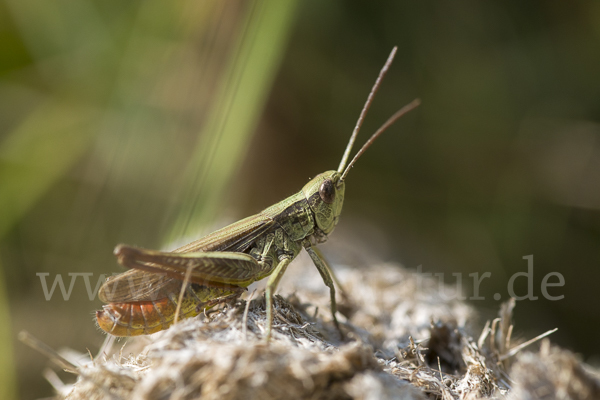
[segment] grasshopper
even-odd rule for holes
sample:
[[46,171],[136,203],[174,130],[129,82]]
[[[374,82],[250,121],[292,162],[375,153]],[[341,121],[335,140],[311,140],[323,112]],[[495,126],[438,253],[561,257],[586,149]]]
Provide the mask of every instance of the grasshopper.
[[234,223],[171,252],[163,252],[122,245],[117,246],[114,251],[119,263],[130,270],[108,279],[99,290],[99,298],[106,303],[96,316],[99,327],[113,336],[133,336],[153,333],[167,328],[181,317],[186,318],[198,315],[203,310],[239,297],[251,283],[269,277],[265,290],[267,319],[266,340],[270,339],[273,317],[273,295],[290,262],[305,248],[330,292],[331,311],[334,324],[341,333],[336,314],[336,294],[331,269],[315,245],[326,241],[338,222],[344,199],[346,176],[356,161],[376,139],[382,133],[402,116],[419,105],[420,101],[416,99],[392,115],[370,138],[347,165],[348,159],[356,137],[376,93],[394,58],[397,48],[393,48],[375,83],[362,110],[344,153],[338,169],[322,173],[313,178],[297,193],[257,214]]

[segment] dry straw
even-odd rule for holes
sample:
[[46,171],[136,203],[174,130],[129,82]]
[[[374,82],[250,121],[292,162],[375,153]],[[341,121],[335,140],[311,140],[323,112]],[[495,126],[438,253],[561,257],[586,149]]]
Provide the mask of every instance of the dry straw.
[[476,331],[477,312],[461,301],[444,299],[439,293],[437,281],[421,280],[419,292],[416,279],[412,273],[396,265],[383,264],[361,269],[337,268],[340,281],[350,295],[340,306],[345,336],[342,340],[330,322],[328,310],[328,293],[316,271],[301,260],[285,275],[280,292],[288,297],[276,296],[274,330],[271,345],[265,345],[265,304],[262,295],[249,302],[241,301],[209,314],[182,321],[166,331],[147,337],[127,341],[124,347],[110,346],[86,365],[74,366],[45,348],[46,355],[59,359],[61,367],[75,368],[78,376],[75,385],[65,385],[52,373],[45,374],[61,397],[68,399],[297,399],[467,399],[490,398],[540,399],[545,398],[576,399],[600,398],[599,378],[569,352],[551,346],[545,338],[539,351],[527,351],[513,338],[512,313],[515,304],[511,300],[503,305],[497,318]]

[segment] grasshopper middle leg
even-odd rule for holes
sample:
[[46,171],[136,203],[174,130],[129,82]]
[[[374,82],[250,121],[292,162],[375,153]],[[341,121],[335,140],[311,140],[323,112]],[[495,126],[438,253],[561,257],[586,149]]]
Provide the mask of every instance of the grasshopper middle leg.
[[285,272],[288,266],[292,260],[292,258],[284,255],[270,277],[267,283],[265,296],[266,296],[267,327],[266,340],[268,343],[271,336],[271,332],[273,320],[273,294],[275,290],[278,285],[281,278]]

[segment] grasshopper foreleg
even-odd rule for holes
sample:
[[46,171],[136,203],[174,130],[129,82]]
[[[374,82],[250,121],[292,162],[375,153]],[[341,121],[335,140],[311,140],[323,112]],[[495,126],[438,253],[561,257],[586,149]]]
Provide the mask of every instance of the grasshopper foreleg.
[[335,325],[339,333],[343,338],[343,334],[336,316],[337,309],[336,300],[336,296],[335,287],[330,272],[330,268],[327,264],[324,258],[312,246],[309,240],[303,241],[303,245],[306,251],[307,251],[326,285],[330,290],[330,302],[332,317]]
[[330,275],[338,289],[344,301],[351,302],[350,297],[337,277],[334,270],[333,270],[320,250],[316,247],[311,247],[314,251],[324,263]]

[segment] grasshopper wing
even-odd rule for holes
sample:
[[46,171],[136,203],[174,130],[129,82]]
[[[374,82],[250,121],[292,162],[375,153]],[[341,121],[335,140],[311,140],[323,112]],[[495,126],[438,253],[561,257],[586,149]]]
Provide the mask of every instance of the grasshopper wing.
[[109,278],[99,290],[98,295],[99,299],[105,303],[118,302],[152,301],[166,297],[171,293],[179,291],[181,287],[181,282],[166,276],[154,274],[132,269],[121,274]]
[[175,253],[204,252],[229,251],[230,252],[244,252],[253,244],[256,239],[272,227],[275,223],[271,217],[261,214],[257,214],[231,224],[212,233],[173,251]]

